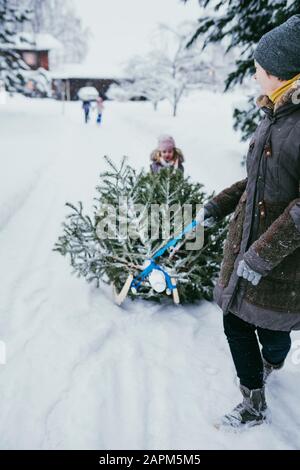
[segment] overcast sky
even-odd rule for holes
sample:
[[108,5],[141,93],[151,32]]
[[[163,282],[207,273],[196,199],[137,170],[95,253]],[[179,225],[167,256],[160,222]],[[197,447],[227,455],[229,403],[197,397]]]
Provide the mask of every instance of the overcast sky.
[[151,40],[159,23],[165,23],[175,26],[184,20],[197,20],[200,15],[200,8],[197,0],[191,0],[186,4],[179,0],[73,0],[77,11],[86,26],[90,28],[93,35],[90,46],[90,51],[86,60],[87,67],[109,75],[118,74],[122,70],[122,66],[132,55],[143,54],[151,48]]

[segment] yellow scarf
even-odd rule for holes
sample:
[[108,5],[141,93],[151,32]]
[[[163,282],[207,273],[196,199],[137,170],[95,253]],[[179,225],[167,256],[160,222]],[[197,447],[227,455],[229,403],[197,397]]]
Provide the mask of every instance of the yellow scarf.
[[269,95],[270,100],[274,103],[276,103],[282,95],[288,91],[292,86],[294,82],[300,78],[300,73],[299,73],[291,79],[287,81],[281,86],[275,90],[272,94]]

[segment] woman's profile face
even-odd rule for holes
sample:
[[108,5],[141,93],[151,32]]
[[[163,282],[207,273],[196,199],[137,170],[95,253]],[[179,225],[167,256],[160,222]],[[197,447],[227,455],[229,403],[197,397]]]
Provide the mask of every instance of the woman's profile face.
[[276,77],[267,73],[265,69],[263,67],[262,68],[258,62],[254,61],[255,68],[256,70],[254,75],[254,79],[256,80],[260,87],[263,94],[269,95],[285,82],[281,80],[280,80]]

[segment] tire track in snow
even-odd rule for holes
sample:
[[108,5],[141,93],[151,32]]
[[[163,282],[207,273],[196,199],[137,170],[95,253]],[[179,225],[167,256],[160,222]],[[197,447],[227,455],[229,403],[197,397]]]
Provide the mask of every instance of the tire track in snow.
[[110,344],[112,356],[108,364],[105,369],[105,378],[108,390],[112,390],[114,394],[105,397],[105,405],[101,411],[101,422],[104,424],[105,432],[104,448],[117,448],[124,449],[132,448],[141,449],[145,448],[145,443],[149,441],[149,392],[151,395],[151,387],[149,381],[149,370],[143,359],[143,353],[137,341],[131,341],[130,334],[128,339],[123,331],[115,336],[114,340],[114,344]]
[[50,165],[46,165],[36,170],[34,176],[28,181],[24,187],[17,191],[7,200],[2,200],[0,208],[0,231],[5,230],[10,221],[23,207],[28,199],[34,191],[38,184],[40,179],[46,172]]
[[[46,279],[42,277],[38,279],[37,272],[41,270],[44,260],[50,257],[48,252],[42,253],[43,262],[39,257],[42,251],[41,246],[46,235],[47,231],[47,223],[54,199],[53,197],[48,199],[47,206],[43,206],[44,212],[43,217],[40,218],[34,217],[31,223],[31,228],[34,234],[34,238],[27,235],[27,244],[25,254],[21,248],[21,256],[17,254],[15,258],[16,263],[12,260],[13,264],[17,269],[12,271],[12,275],[8,277],[10,289],[6,292],[7,296],[4,308],[9,315],[10,328],[14,329],[14,325],[18,329],[29,320],[26,315],[26,309],[24,309],[24,295],[27,299],[31,297],[32,291],[36,291],[38,285],[39,295],[34,297],[40,297],[47,287]],[[44,180],[42,177],[23,206],[25,211],[26,206],[30,207],[36,198],[36,194],[43,185]],[[37,279],[37,285],[34,285],[33,279]],[[43,286],[41,288],[41,280]]]
[[[44,422],[44,434],[40,449],[104,449],[104,440],[99,431],[98,425],[99,421],[103,424],[99,416],[95,415],[94,410],[103,405],[105,401],[105,397],[101,397],[101,383],[95,380],[95,386],[87,390],[85,384],[92,380],[92,384],[94,384],[94,377],[95,370],[101,370],[101,363],[107,363],[108,356],[110,356],[110,345],[113,340],[114,332],[114,326],[106,325],[104,333],[96,334],[86,350],[85,354],[81,354],[75,363],[73,363],[64,386],[55,400],[49,407],[46,414]],[[68,422],[81,421],[85,422],[85,432],[91,432],[90,439],[85,443],[85,433],[74,436],[69,436],[72,425]],[[89,413],[89,404],[92,404],[93,410],[92,414]],[[61,422],[61,416],[68,417],[65,421]],[[99,378],[103,379],[100,371]]]

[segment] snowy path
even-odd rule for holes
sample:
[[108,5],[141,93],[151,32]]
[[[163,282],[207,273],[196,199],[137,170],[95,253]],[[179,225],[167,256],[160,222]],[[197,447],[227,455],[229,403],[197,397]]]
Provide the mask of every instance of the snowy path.
[[[183,113],[174,121],[163,108],[156,116],[148,105],[108,103],[101,130],[92,123],[86,127],[82,124],[77,103],[69,104],[63,117],[59,103],[16,99],[0,109],[1,168],[0,181],[0,255],[2,270],[0,289],[0,339],[6,343],[7,360],[5,365],[0,365],[0,449],[110,449],[114,448],[235,449],[300,449],[300,409],[296,401],[300,385],[299,368],[290,354],[286,368],[270,381],[269,401],[273,416],[273,423],[241,434],[225,434],[213,428],[213,423],[239,399],[233,368],[222,329],[221,313],[215,305],[204,302],[200,305],[187,308],[163,307],[143,302],[126,302],[124,310],[114,306],[110,288],[96,289],[71,276],[68,262],[50,250],[61,231],[60,225],[66,212],[64,201],[91,203],[99,172],[104,168],[103,155],[107,154],[119,160],[126,153],[134,165],[147,165],[146,159],[159,132],[174,132],[189,157],[186,166],[187,172],[202,181],[210,189],[220,190],[227,184],[244,176],[238,164],[243,147],[237,144],[229,124],[216,139],[215,132],[217,103],[223,99],[224,123],[231,113],[231,98],[205,94],[200,96],[204,112],[187,102],[188,125]],[[227,177],[222,171],[215,175],[216,162],[220,162],[220,148],[224,163],[229,169]],[[298,332],[292,339],[300,339]],[[204,125],[210,131],[202,132]],[[210,146],[213,137],[215,146]]]

